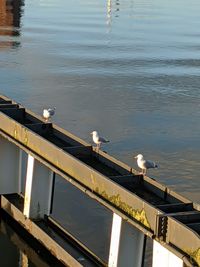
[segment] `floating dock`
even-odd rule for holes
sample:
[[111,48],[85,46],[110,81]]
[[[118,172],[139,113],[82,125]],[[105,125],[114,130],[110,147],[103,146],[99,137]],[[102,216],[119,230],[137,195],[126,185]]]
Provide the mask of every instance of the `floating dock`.
[[[200,266],[200,205],[194,203],[147,176],[139,175],[137,171],[102,151],[98,151],[89,144],[58,126],[45,120],[14,101],[4,96],[0,96],[0,180],[1,216],[16,222],[25,231],[60,261],[65,266],[77,266],[142,267],[144,262],[145,242],[147,236],[153,240],[153,256],[152,267],[164,266],[169,267]],[[109,258],[107,262],[99,258],[92,250],[85,246],[81,240],[77,240],[67,229],[63,228],[59,222],[54,220],[51,215],[52,211],[55,179],[56,174],[63,178],[88,196],[110,210],[113,214],[113,219],[110,240]]]

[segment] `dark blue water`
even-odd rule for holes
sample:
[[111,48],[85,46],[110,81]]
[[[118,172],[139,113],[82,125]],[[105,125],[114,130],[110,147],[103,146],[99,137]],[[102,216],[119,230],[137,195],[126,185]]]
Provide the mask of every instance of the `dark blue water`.
[[[151,0],[87,0],[83,1],[79,0],[70,1],[64,0],[34,0],[16,1],[19,5],[7,4],[0,0],[0,70],[1,92],[21,103],[40,115],[45,106],[57,106],[54,122],[74,133],[85,140],[91,142],[90,131],[97,130],[112,142],[103,147],[108,152],[137,169],[136,163],[132,156],[142,153],[145,157],[158,163],[160,169],[149,171],[148,175],[167,185],[174,190],[195,201],[200,202],[199,164],[200,152],[199,132],[200,132],[200,27],[199,13],[200,2],[196,0],[185,1],[175,0],[171,1]],[[102,231],[108,238],[110,229],[110,218],[103,208],[95,206],[86,200],[77,214],[90,210],[93,221],[86,221],[81,229],[75,220],[77,213],[70,211],[70,203],[76,204],[77,191],[68,186],[64,189],[61,180],[57,184],[55,209],[62,211],[63,216],[62,221],[81,237],[91,237],[89,243],[102,257],[106,257],[106,249],[108,245],[104,245],[103,237],[98,239],[99,243],[92,236],[94,231],[84,226],[90,223],[94,228],[103,224]],[[59,202],[66,198],[67,193],[66,207],[60,207]]]

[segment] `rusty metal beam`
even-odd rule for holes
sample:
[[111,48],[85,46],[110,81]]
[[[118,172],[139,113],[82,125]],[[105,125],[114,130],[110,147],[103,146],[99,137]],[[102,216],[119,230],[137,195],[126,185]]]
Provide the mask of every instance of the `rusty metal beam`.
[[57,240],[54,240],[51,236],[49,232],[49,234],[45,232],[42,228],[38,226],[37,222],[34,222],[24,217],[23,213],[12,204],[7,198],[2,195],[1,198],[1,208],[15,220],[29,233],[35,238],[37,239],[37,241],[50,251],[52,255],[53,255],[61,262],[66,266],[75,267],[83,267],[84,265],[79,262],[78,259],[78,253],[76,257],[72,256],[69,252],[60,245],[58,244]]
[[[0,113],[0,134],[30,154],[84,192],[127,220],[148,235],[157,239],[161,239],[171,246],[175,247],[190,257],[200,265],[200,239],[197,233],[183,223],[196,222],[200,219],[197,214],[197,221],[184,221],[184,216],[177,213],[194,211],[198,214],[200,210],[200,206],[180,195],[154,180],[148,177],[139,178],[137,171],[100,150],[99,153],[87,143],[77,137],[53,124],[45,127],[45,120],[19,105],[19,108],[9,109],[2,109]],[[174,237],[179,228],[191,242],[183,242]],[[161,224],[168,224],[165,230],[159,231]],[[84,157],[80,158],[80,151],[84,152]],[[3,102],[4,97],[1,95],[0,100]],[[6,104],[9,99],[5,97]],[[163,223],[162,218],[167,218]],[[11,104],[18,104],[12,101]]]
[[76,157],[77,158],[81,158],[90,157],[92,154],[92,146],[82,146],[84,145],[80,146],[66,147],[61,148],[63,149],[63,150],[72,155]]
[[140,230],[145,234],[151,238],[154,236],[153,232],[145,228],[142,224],[138,224],[137,220],[135,220],[129,216],[127,215],[117,207],[114,206],[105,199],[98,195],[94,192],[87,188],[72,177],[63,172],[53,165],[42,158],[37,154],[31,151],[24,146],[13,139],[14,138],[9,137],[1,131],[0,130],[0,135],[7,139],[11,142],[15,144],[25,151],[25,152],[30,154],[31,155],[40,162],[49,168],[57,174],[73,185],[81,191],[107,208],[120,216],[125,220]]
[[[0,120],[2,123],[2,131],[19,143],[23,145],[44,159],[52,164],[57,168],[72,177],[87,188],[99,195],[112,205],[119,208],[123,212],[137,221],[153,232],[155,228],[155,221],[154,216],[158,213],[157,209],[136,195],[133,194],[116,183],[109,179],[98,171],[71,155],[59,147],[48,141],[15,120],[12,119],[3,113],[0,113]],[[112,165],[118,165],[113,159]],[[125,169],[123,169],[124,174],[129,172]],[[19,114],[11,116],[15,117]],[[102,153],[101,158],[104,157]],[[106,154],[106,156],[108,161],[108,157]]]
[[15,108],[19,108],[19,105],[17,104],[7,103],[9,104],[1,104],[0,102],[0,109],[6,109]]
[[194,266],[200,266],[200,235],[193,229],[174,218],[172,217],[168,217],[167,231],[166,234],[166,243],[171,244],[173,244],[175,248],[180,251],[184,252],[190,259],[194,264]]
[[110,179],[115,182],[119,184],[124,186],[127,185],[140,185],[142,183],[143,177],[140,175],[136,175],[131,174],[127,175],[123,175],[113,176],[109,176]]
[[[49,260],[49,254],[51,253],[48,253],[48,257],[47,260],[44,260],[44,256],[42,255],[40,250],[38,254],[36,251],[36,248],[38,252],[38,245],[37,248],[33,246],[33,242],[32,241],[31,246],[26,243],[25,242],[22,237],[17,234],[16,232],[10,233],[10,230],[8,225],[2,220],[1,221],[1,229],[2,231],[10,240],[19,250],[27,255],[31,262],[33,262],[34,265],[42,267],[49,267],[49,265],[46,261],[52,260],[53,257],[52,256]],[[11,226],[12,228],[12,223]],[[32,248],[34,247],[35,249]],[[58,260],[57,261],[58,263]],[[52,262],[51,263],[52,265]]]
[[86,255],[94,262],[95,262],[97,266],[107,266],[107,263],[102,260],[96,255],[86,246],[79,240],[64,228],[54,219],[50,217],[47,217],[46,220],[47,225],[49,226],[62,236],[65,240],[70,240],[73,244],[75,246]]
[[193,203],[191,202],[189,203],[173,203],[157,205],[157,208],[161,210],[166,213],[171,213],[175,212],[173,213],[181,212],[190,211],[194,210]]

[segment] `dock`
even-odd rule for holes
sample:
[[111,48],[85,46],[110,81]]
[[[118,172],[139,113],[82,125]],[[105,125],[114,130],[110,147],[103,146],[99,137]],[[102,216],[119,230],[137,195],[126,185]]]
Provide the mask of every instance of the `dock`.
[[[148,237],[153,240],[153,253],[152,267],[185,267],[200,266],[200,205],[191,201],[151,178],[140,174],[131,167],[118,160],[101,150],[97,151],[95,147],[69,132],[50,122],[46,122],[42,117],[25,108],[20,104],[1,94],[0,99],[0,181],[1,217],[11,221],[35,240],[63,265],[75,267],[83,266],[134,267],[142,267],[144,262],[146,238]],[[54,190],[56,175],[60,176],[90,198],[99,203],[112,212],[113,216],[110,238],[109,258],[107,262],[98,257],[91,249],[85,246],[83,242],[75,237],[57,221],[53,219],[51,215],[54,198]]]

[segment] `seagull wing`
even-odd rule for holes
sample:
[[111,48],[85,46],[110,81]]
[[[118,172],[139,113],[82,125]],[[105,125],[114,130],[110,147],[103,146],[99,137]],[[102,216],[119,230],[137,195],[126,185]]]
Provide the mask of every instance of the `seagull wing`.
[[149,160],[145,160],[145,166],[147,169],[152,168],[156,168],[157,166],[155,162]]
[[102,137],[99,137],[99,141],[103,143],[106,143],[110,141]]
[[53,109],[48,109],[48,111],[51,117],[52,116],[55,114],[55,110]]

